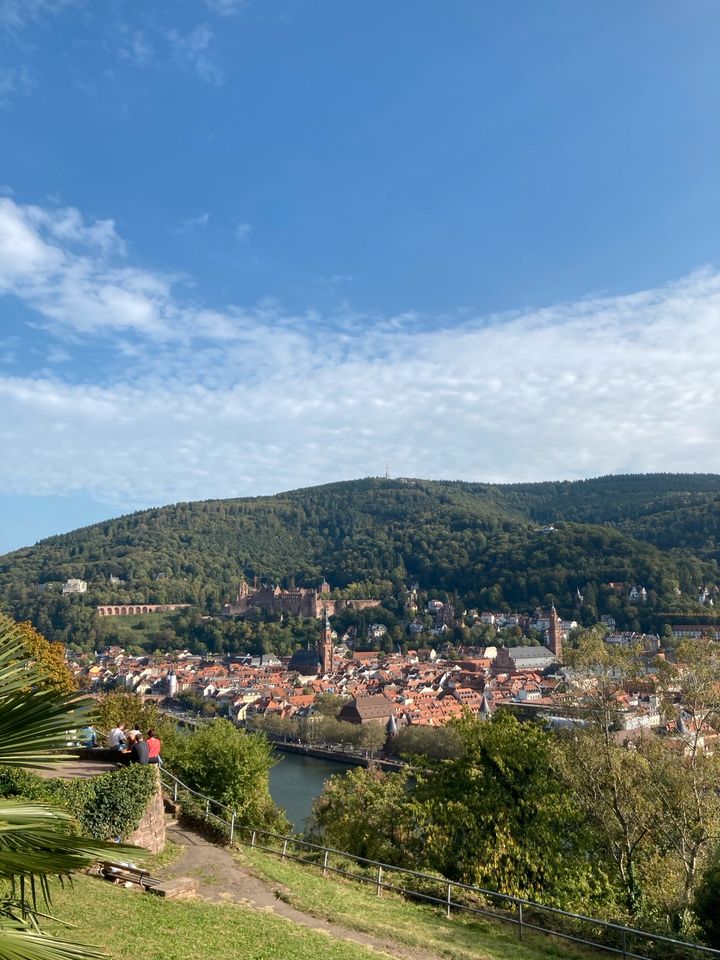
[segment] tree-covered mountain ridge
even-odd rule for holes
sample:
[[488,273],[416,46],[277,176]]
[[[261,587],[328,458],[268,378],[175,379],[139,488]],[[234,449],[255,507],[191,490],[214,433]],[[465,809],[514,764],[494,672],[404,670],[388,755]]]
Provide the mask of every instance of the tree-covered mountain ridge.
[[[645,607],[625,620],[645,623],[651,614],[713,615],[713,608],[696,603],[702,585],[717,583],[720,554],[720,476],[713,474],[643,474],[607,476],[577,481],[501,484],[413,479],[366,478],[300,489],[269,496],[189,502],[140,511],[49,538],[0,558],[0,598],[15,616],[29,616],[42,628],[41,609],[46,608],[57,632],[61,605],[87,607],[106,602],[188,602],[216,614],[242,578],[312,586],[325,577],[338,589],[387,591],[403,583],[418,582],[422,590],[446,592],[471,606],[529,608],[553,601],[570,616],[580,591],[592,613],[618,612],[625,617],[626,598],[607,587],[610,582],[644,586],[650,595]],[[72,576],[89,581],[87,595],[59,597],[59,585]]]

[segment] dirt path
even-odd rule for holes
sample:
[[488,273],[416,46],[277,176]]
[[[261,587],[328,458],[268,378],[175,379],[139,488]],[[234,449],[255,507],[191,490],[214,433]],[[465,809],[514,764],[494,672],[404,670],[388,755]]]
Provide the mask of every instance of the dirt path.
[[211,901],[241,903],[256,909],[269,910],[291,922],[325,933],[337,939],[352,941],[402,960],[439,960],[436,956],[413,948],[347,928],[297,910],[279,898],[271,887],[238,864],[225,848],[211,843],[199,834],[180,826],[173,826],[168,831],[168,838],[184,847],[183,855],[167,870],[168,876],[190,876],[199,880],[199,896]]

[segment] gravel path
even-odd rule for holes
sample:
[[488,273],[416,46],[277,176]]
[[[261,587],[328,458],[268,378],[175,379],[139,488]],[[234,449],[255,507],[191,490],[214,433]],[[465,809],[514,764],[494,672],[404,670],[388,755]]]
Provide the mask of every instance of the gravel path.
[[279,898],[271,887],[242,867],[224,847],[213,844],[198,833],[176,824],[168,830],[168,838],[184,848],[183,855],[166,870],[169,877],[190,876],[199,880],[199,896],[209,901],[239,903],[261,910],[269,910],[293,923],[307,927],[338,939],[352,941],[402,960],[439,960],[436,956],[407,946],[350,929],[297,910]]

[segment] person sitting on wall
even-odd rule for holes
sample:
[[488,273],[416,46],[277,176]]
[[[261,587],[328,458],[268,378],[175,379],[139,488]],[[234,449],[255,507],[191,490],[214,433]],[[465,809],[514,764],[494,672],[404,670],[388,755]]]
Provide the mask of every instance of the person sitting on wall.
[[144,739],[141,732],[134,740],[129,751],[129,762],[132,764],[136,763],[146,765],[149,763],[149,751],[148,744]]
[[125,749],[127,745],[127,739],[125,733],[125,723],[120,723],[111,729],[107,736],[107,744],[109,748],[121,751]]
[[149,730],[146,739],[149,755],[149,763],[162,765],[162,761],[160,755],[162,745],[161,741],[155,734],[154,730]]
[[88,749],[94,749],[97,745],[97,732],[93,724],[90,724],[81,730],[81,741],[83,746]]

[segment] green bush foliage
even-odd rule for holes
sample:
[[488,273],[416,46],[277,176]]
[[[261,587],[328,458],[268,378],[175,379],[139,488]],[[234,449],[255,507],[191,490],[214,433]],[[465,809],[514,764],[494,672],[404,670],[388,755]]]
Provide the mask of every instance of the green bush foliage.
[[164,753],[165,760],[170,770],[191,788],[225,805],[237,813],[237,823],[281,832],[289,827],[287,820],[271,799],[269,788],[269,771],[276,762],[271,745],[263,735],[246,733],[227,720],[217,719],[189,735],[177,737]]
[[161,722],[161,715],[155,703],[144,701],[142,697],[128,691],[113,691],[99,697],[95,714],[96,725],[99,732],[105,734],[119,723],[125,723],[129,729],[136,727],[145,733],[150,729],[157,729]]
[[55,779],[44,778],[23,769],[0,768],[0,796],[9,798],[18,797],[28,800],[54,804],[72,814],[84,835],[103,840],[125,839],[137,828],[147,805],[155,790],[157,773],[154,766],[132,765],[91,778]]
[[701,879],[696,895],[694,907],[696,915],[709,945],[716,949],[720,949],[720,847],[709,863],[706,870]]

